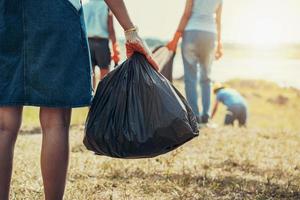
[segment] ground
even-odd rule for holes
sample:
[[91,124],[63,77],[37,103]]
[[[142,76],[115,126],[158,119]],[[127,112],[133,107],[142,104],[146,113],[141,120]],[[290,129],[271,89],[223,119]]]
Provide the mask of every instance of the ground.
[[[86,150],[82,143],[84,131],[84,121],[87,109],[82,109],[74,111],[71,133],[71,150],[70,167],[65,198],[67,200],[92,200],[111,199],[115,200],[130,199],[138,200],[167,199],[173,200],[186,199],[300,199],[300,125],[299,121],[300,101],[300,91],[292,88],[280,88],[275,84],[262,81],[247,81],[236,80],[226,83],[241,92],[249,102],[250,112],[249,125],[247,129],[232,128],[222,126],[225,108],[221,109],[215,122],[220,125],[214,129],[202,129],[199,137],[170,153],[153,159],[131,160],[122,160],[96,156]],[[37,118],[37,109],[28,108],[25,110],[23,127],[16,146],[11,196],[12,199],[21,200],[25,199],[32,200],[43,199],[43,192],[41,175],[39,165],[39,156],[41,141],[41,136]],[[182,82],[175,82],[176,86],[182,91],[183,86]]]

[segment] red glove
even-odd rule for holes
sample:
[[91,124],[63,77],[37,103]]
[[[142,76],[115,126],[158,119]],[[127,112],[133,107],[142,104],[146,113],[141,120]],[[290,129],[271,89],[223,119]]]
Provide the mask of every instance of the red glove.
[[176,52],[177,47],[179,39],[182,37],[182,33],[178,31],[177,31],[174,36],[172,40],[173,41],[171,41],[167,44],[167,48],[171,51]]
[[119,47],[118,43],[114,43],[112,46],[113,51],[112,58],[112,59],[116,65],[119,63],[121,58],[120,59],[120,54]]
[[135,53],[133,52],[138,52],[146,56],[146,57],[148,61],[157,72],[159,69],[158,65],[154,60],[152,56],[152,54],[147,45],[138,35],[137,30],[137,28],[133,28],[133,29],[125,31],[126,43],[126,49],[127,57],[129,58]]

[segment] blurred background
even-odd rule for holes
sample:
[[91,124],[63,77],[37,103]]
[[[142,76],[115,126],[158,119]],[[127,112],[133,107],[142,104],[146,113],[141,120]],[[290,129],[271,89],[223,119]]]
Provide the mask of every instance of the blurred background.
[[[212,76],[216,81],[226,81],[234,78],[259,79],[265,79],[276,82],[282,86],[292,86],[300,88],[300,80],[297,76],[300,72],[300,26],[298,25],[300,21],[300,0],[237,0],[224,0],[222,22],[222,34],[224,46],[224,58],[219,61],[214,63]],[[148,44],[153,47],[159,43],[165,43],[172,38],[183,12],[185,4],[185,0],[155,0],[147,1],[125,0],[131,16],[139,27],[140,33],[144,38],[148,38]],[[175,78],[183,75],[183,69],[181,56],[177,56],[175,61],[174,76]],[[117,22],[115,22],[119,38],[123,38],[123,32]]]

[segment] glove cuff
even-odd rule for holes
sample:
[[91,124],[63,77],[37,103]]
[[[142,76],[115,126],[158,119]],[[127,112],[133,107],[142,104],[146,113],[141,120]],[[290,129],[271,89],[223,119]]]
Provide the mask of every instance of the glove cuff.
[[126,30],[125,33],[125,37],[127,42],[131,42],[136,40],[137,37],[138,39],[138,29],[139,28],[135,27],[134,28]]

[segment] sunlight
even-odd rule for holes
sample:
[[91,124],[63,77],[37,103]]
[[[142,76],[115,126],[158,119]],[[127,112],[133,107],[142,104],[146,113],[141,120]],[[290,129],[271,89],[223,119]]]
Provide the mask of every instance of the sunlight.
[[[257,21],[250,25],[251,28],[250,33],[248,36],[248,41],[245,42],[254,45],[264,47],[269,46],[273,46],[278,45],[283,42],[282,39],[283,31],[278,24],[275,24],[274,21],[267,19],[263,19]],[[248,31],[247,29],[244,30]]]
[[230,7],[229,0],[227,6],[225,3],[224,14],[224,19],[223,28],[225,37],[235,42],[261,47],[270,47],[277,46],[281,44],[297,40],[298,36],[296,34],[299,29],[295,22],[300,19],[298,12],[296,12],[294,7],[300,4],[292,1],[268,0],[260,1],[262,0],[242,1],[238,3],[233,7]]
[[[300,26],[297,26],[300,20],[300,15],[299,10],[300,4],[300,0],[289,0],[285,1],[281,0],[225,0],[224,3],[222,25],[222,34],[224,43],[229,42],[255,45],[256,46],[275,46],[283,43],[296,42],[300,42]],[[146,1],[126,0],[129,12],[135,21],[135,23],[139,25],[141,35],[145,37],[156,38],[164,40],[169,40],[177,27],[184,8],[185,1],[180,1],[172,2],[175,0],[158,0]],[[116,21],[118,37],[123,37],[123,31]],[[152,13],[155,9],[155,14]]]
[[[283,42],[284,36],[283,21],[279,14],[279,6],[274,6],[270,9],[266,9],[268,5],[263,5],[262,6],[263,2],[259,2],[259,6],[254,1],[252,5],[253,9],[250,13],[246,13],[241,16],[239,29],[240,31],[238,33],[240,38],[240,42],[256,46],[264,47],[277,45]],[[255,10],[255,12],[252,11]]]

